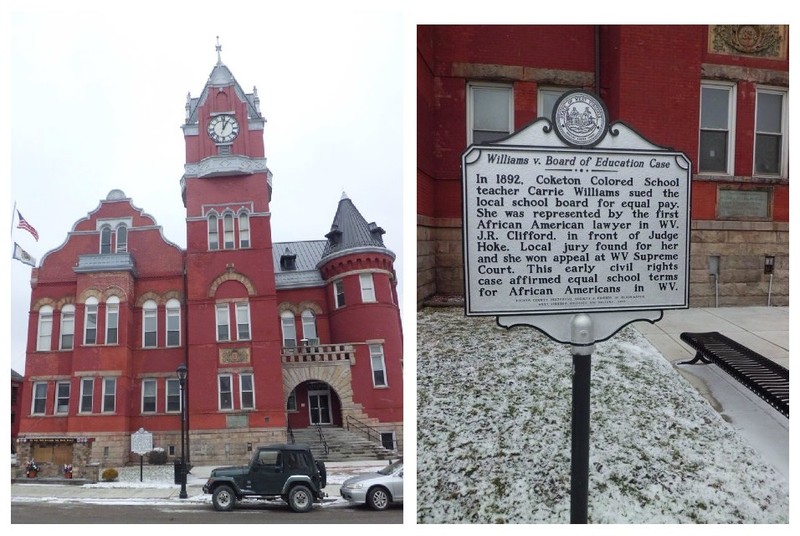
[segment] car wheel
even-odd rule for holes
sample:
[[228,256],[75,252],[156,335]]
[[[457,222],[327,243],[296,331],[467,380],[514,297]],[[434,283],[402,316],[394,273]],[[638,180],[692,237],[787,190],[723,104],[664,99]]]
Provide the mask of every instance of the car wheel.
[[221,485],[214,489],[212,496],[212,503],[216,511],[230,511],[235,507],[236,497],[232,488],[226,485]]
[[385,488],[379,487],[371,488],[367,495],[367,503],[373,510],[384,510],[388,508],[390,502],[389,493]]
[[302,513],[310,511],[313,506],[314,498],[310,489],[304,485],[297,485],[289,491],[288,502],[289,506],[293,511]]

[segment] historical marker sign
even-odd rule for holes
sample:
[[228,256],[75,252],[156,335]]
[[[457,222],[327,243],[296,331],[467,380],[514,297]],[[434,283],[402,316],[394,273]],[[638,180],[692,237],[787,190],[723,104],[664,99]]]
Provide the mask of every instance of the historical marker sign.
[[[541,120],[528,127],[536,132],[521,132],[495,144],[472,146],[462,156],[466,311],[467,315],[534,315],[583,312],[646,311],[688,307],[688,268],[690,220],[690,162],[683,154],[654,146],[620,123],[604,137],[605,125],[598,125],[598,117],[604,120],[604,107],[586,105],[574,95],[569,100],[579,105],[556,108],[557,129],[573,113],[572,130],[558,130],[558,137],[547,121]],[[525,144],[527,138],[539,143],[533,147]],[[593,148],[581,148],[591,142]]]
[[137,454],[142,455],[146,454],[153,450],[153,434],[144,430],[142,427],[136,432],[131,435],[131,451]]

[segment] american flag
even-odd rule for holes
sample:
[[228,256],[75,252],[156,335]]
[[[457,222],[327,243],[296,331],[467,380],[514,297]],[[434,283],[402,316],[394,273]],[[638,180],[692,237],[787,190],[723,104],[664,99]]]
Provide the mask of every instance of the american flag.
[[31,233],[37,242],[38,241],[39,235],[35,228],[26,220],[24,218],[19,211],[17,211],[18,215],[19,222],[18,223],[17,228],[24,229]]

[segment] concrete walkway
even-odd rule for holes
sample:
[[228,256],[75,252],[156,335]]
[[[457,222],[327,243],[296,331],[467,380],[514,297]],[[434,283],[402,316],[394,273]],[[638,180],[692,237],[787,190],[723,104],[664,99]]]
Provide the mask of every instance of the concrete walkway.
[[682,332],[719,332],[789,369],[789,307],[727,307],[723,308],[698,308],[683,310],[665,311],[663,319],[654,324],[639,322],[632,325],[651,342],[665,358],[672,362],[684,377],[704,395],[715,408],[766,461],[789,480],[789,420],[715,365],[677,365],[677,362],[688,360],[694,357],[695,352],[679,338]]

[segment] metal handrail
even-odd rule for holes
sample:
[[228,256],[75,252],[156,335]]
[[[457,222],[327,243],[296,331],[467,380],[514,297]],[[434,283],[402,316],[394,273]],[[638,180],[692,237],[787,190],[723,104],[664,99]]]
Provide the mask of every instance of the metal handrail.
[[321,444],[322,444],[324,451],[325,455],[329,454],[329,447],[322,431],[322,429],[319,423],[316,423],[315,425],[319,435]]
[[[368,440],[377,442],[383,446],[381,434],[378,430],[350,415],[347,415],[346,422],[347,429],[349,432],[352,426],[356,430],[366,435]],[[393,450],[397,450],[396,439],[393,442]],[[372,438],[374,433],[374,439]]]

